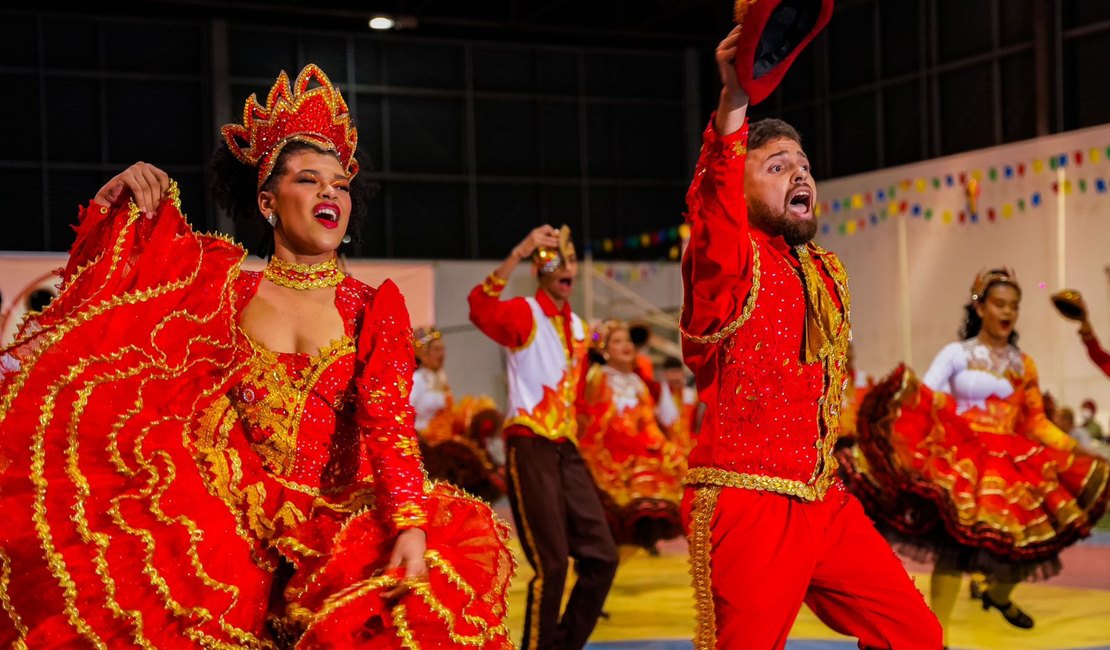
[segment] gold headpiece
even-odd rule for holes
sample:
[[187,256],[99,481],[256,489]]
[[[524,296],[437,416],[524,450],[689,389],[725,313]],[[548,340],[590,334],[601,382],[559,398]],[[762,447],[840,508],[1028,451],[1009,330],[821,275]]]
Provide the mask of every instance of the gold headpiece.
[[441,332],[435,328],[430,326],[415,329],[413,333],[413,340],[414,348],[418,350],[422,349],[429,345],[433,342],[442,338]]
[[535,250],[532,256],[533,263],[540,273],[551,273],[560,267],[575,251],[569,226],[564,224],[558,230],[558,249],[540,247]]
[[976,277],[971,286],[970,292],[972,301],[981,301],[985,296],[987,290],[992,283],[1000,282],[1008,284],[1012,286],[1020,292],[1021,290],[1016,278],[1014,271],[1008,267],[981,271]]
[[590,339],[590,346],[599,352],[604,352],[607,347],[608,341],[613,332],[623,329],[627,331],[628,325],[624,321],[613,319],[609,319],[601,322],[594,327]]
[[[260,105],[254,93],[249,97],[244,106],[242,124],[228,124],[222,127],[221,132],[230,150],[241,163],[258,168],[258,187],[262,186],[271,175],[275,163],[285,145],[293,141],[305,142],[329,151],[335,152],[348,175],[352,178],[358,171],[358,163],[354,156],[357,145],[357,129],[352,125],[349,110],[341,94],[319,67],[310,63],[300,73],[292,85],[283,70],[268,94],[265,106]],[[312,80],[319,84],[313,88],[307,88]]]

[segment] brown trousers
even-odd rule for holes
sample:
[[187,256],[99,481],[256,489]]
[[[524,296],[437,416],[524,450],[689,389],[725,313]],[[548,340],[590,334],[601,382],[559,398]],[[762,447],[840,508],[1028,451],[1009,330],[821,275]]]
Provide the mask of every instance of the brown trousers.
[[[522,650],[578,650],[583,648],[597,621],[618,565],[618,554],[592,478],[573,442],[558,442],[530,435],[515,435],[512,426],[506,432],[508,491],[514,519],[525,555],[535,574],[529,583]],[[560,609],[569,563],[568,558],[574,558],[577,578],[561,617]]]

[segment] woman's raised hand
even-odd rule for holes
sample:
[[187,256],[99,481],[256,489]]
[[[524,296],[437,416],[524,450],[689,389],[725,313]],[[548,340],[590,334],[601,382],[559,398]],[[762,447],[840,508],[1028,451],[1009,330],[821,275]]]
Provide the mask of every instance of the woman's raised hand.
[[130,193],[141,212],[151,217],[160,200],[170,186],[170,178],[165,172],[151,164],[140,161],[132,165],[106,183],[94,197],[94,201],[105,206],[111,206],[125,192]]

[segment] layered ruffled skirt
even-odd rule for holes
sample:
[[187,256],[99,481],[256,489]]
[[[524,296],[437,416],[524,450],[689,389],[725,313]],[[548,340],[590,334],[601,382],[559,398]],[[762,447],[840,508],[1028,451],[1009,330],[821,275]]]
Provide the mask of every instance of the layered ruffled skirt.
[[[868,513],[900,549],[918,558],[932,560],[967,571],[981,571],[1008,581],[1049,577],[1059,571],[1058,553],[1088,534],[1107,507],[1109,463],[1085,453],[1054,448],[1020,432],[985,432],[972,429],[969,414],[957,415],[952,400],[919,384],[910,371],[901,366],[871,391],[859,410],[859,447],[841,455],[849,488],[859,497]],[[997,408],[1002,401],[992,397],[986,408]]]
[[[430,573],[397,600],[385,601],[381,593],[402,580],[389,566],[394,534],[369,493],[357,497],[355,487],[340,498],[326,494],[281,495],[281,480],[260,470],[260,464],[226,427],[228,443],[222,448],[199,438],[201,418],[237,379],[233,286],[244,251],[227,240],[193,234],[174,205],[166,203],[150,222],[124,207],[85,216],[60,296],[41,314],[28,321],[15,344],[0,353],[0,602],[0,642],[4,647],[311,648],[512,648],[505,625],[506,593],[514,565],[507,543],[507,530],[487,506],[450,488],[433,488],[429,499],[426,560]],[[230,504],[274,524],[273,535],[259,535]],[[223,473],[230,484],[259,486],[232,496],[217,494],[212,478]],[[286,504],[298,499],[305,518],[294,517]]]
[[499,435],[503,417],[491,398],[467,396],[432,418],[426,430],[420,433],[420,446],[429,477],[455,485],[467,492],[490,503],[497,501],[505,494],[506,486],[503,464],[493,458],[487,446],[489,441]]

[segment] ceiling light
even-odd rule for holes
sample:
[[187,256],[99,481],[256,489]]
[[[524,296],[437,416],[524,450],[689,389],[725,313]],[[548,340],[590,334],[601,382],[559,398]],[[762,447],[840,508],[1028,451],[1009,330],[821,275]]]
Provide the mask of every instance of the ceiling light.
[[371,29],[380,30],[386,30],[393,29],[396,25],[394,19],[387,16],[375,16],[369,20],[368,25]]

